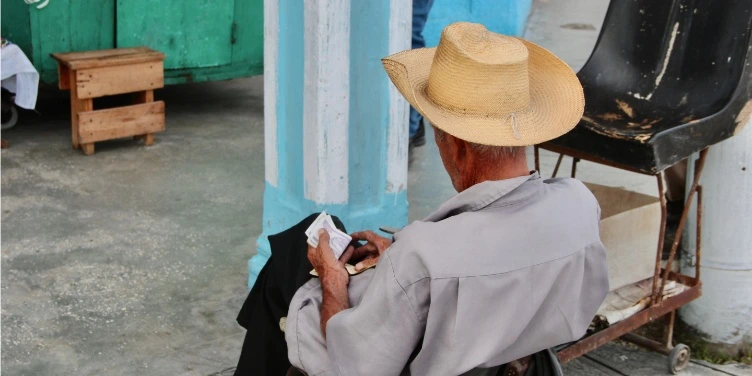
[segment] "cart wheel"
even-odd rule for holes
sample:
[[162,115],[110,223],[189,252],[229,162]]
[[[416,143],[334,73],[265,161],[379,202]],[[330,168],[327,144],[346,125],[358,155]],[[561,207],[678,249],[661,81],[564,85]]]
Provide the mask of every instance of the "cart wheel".
[[689,362],[690,358],[690,348],[683,344],[677,344],[671,351],[668,356],[668,364],[670,372],[675,375],[686,368]]
[[11,106],[10,109],[10,113],[9,115],[4,115],[3,118],[2,124],[0,129],[4,131],[10,129],[16,125],[19,115],[18,116],[18,111],[15,106]]

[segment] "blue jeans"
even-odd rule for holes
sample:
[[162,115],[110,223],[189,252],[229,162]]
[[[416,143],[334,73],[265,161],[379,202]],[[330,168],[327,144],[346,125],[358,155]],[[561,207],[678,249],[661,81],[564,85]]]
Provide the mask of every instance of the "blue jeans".
[[[434,0],[413,0],[412,21],[412,49],[421,48],[425,47],[425,40],[422,34],[431,8]],[[410,108],[409,125],[409,135],[411,139],[418,130],[422,115],[413,108]]]

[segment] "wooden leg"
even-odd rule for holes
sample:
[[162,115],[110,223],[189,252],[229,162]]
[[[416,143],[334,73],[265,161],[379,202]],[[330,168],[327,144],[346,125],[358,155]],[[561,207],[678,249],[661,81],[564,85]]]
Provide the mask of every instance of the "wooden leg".
[[87,143],[85,144],[81,144],[82,149],[85,155],[90,155],[94,154],[94,143]]
[[153,102],[154,100],[154,94],[153,90],[149,90],[145,91],[136,93],[133,95],[134,99],[134,104],[146,103]]
[[[77,127],[78,122],[77,117],[77,90],[75,89],[76,85],[74,84],[70,91],[70,95],[71,111],[70,109],[71,117],[72,145],[75,150],[79,148],[78,134]],[[75,82],[75,77],[73,71],[68,70],[69,78],[69,82]]]
[[68,68],[63,64],[58,62],[58,82],[60,90],[70,90],[70,72]]
[[76,81],[76,71],[72,70],[69,70],[70,93],[71,97],[71,115],[72,137],[72,144],[73,148],[78,149],[79,147],[79,118],[78,114],[81,112],[93,110],[93,101],[91,98],[85,99],[79,99],[78,97]]
[[[149,103],[154,101],[154,94],[153,90],[146,90],[146,91],[135,93],[133,95],[134,104]],[[146,134],[144,135],[140,135],[134,136],[134,140],[144,139],[144,143],[146,146],[150,146],[154,144],[154,134]]]

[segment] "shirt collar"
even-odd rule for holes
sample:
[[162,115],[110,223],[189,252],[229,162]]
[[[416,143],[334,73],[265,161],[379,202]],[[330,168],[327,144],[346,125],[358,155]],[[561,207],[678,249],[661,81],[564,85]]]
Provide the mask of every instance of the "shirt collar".
[[514,202],[526,199],[533,195],[538,193],[538,189],[534,189],[518,190],[518,188],[528,181],[534,181],[540,184],[540,177],[537,171],[533,171],[528,175],[509,179],[494,181],[486,181],[475,185],[457,194],[442,204],[436,211],[429,215],[423,220],[426,222],[436,222],[444,219],[464,212],[477,211],[494,203],[501,204]]

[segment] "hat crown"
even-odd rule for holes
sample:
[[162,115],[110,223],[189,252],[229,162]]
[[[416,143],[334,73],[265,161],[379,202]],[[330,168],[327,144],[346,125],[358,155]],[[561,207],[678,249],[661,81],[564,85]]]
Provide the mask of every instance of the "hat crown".
[[508,37],[488,31],[483,25],[468,23],[455,23],[444,29],[431,66],[425,94],[435,103],[450,110],[467,114],[499,116],[527,109],[530,99],[530,90],[528,70],[528,48],[516,38]]

